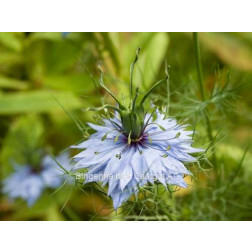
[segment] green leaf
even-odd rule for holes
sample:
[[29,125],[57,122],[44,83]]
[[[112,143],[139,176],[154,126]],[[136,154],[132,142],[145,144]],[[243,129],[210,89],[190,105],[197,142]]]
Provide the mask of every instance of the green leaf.
[[54,41],[63,40],[63,36],[61,32],[36,32],[31,34],[30,39],[31,42],[39,40],[45,40]]
[[18,38],[16,33],[5,32],[1,32],[0,35],[0,43],[5,46],[17,52],[20,52],[22,49],[22,44],[19,38]]
[[21,90],[27,89],[27,88],[29,84],[29,82],[25,81],[18,80],[16,79],[10,78],[3,76],[0,75],[0,88],[16,89]]
[[130,65],[133,61],[135,56],[135,51],[140,45],[142,49],[140,53],[138,61],[135,67],[133,78],[134,85],[135,87],[143,84],[146,89],[152,85],[157,79],[156,79],[161,66],[164,60],[169,42],[169,38],[167,33],[144,33],[137,36],[134,36],[134,40],[126,46],[125,50],[122,50],[123,54],[124,69],[126,69],[125,76],[129,76],[129,70]]
[[104,45],[106,49],[110,52],[111,57],[114,62],[114,65],[118,73],[120,70],[120,65],[119,54],[117,50],[116,46],[114,42],[115,38],[115,33],[114,35],[111,33],[105,32],[101,32],[103,33],[100,33],[104,40]]
[[[131,63],[134,61],[135,57],[135,53],[137,49],[137,48],[141,47],[142,48],[140,56],[141,57],[143,52],[148,45],[151,41],[155,35],[155,33],[152,33],[145,32],[141,33],[137,33],[133,35],[128,39],[123,38],[122,44],[124,40],[125,42],[120,49],[120,53],[121,61],[123,65],[123,69],[122,69],[126,75],[126,76],[129,80],[129,71]],[[126,70],[125,68],[126,66]]]
[[38,40],[34,43],[30,43],[27,47],[25,52],[26,58],[27,66],[29,70],[30,79],[37,81],[39,78],[40,82],[45,76],[50,75],[56,75],[61,74],[66,71],[73,70],[75,65],[75,63],[79,61],[80,51],[81,49],[74,44],[66,40],[60,40],[52,41],[42,40]]
[[43,82],[45,87],[47,87],[55,89],[71,91],[77,93],[85,95],[95,90],[95,87],[93,82],[91,78],[88,74],[82,73],[75,73],[77,74],[59,75],[46,76]]
[[69,92],[53,92],[46,90],[36,90],[34,91],[25,92],[2,94],[0,96],[0,114],[6,114],[4,115],[12,114],[32,112],[38,113],[45,112],[49,112],[62,111],[62,109],[57,102],[55,96],[59,102],[68,110],[80,108],[84,105],[73,93]]
[[23,64],[24,62],[24,60],[21,54],[13,52],[1,52],[0,57],[0,64],[4,64],[5,67],[9,65]]

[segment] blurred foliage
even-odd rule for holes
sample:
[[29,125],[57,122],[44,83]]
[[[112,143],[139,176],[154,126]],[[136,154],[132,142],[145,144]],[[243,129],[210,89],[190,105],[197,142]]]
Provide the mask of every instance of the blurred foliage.
[[[171,67],[170,71],[169,98],[170,115],[180,120],[187,120],[197,132],[195,135],[196,145],[208,148],[207,156],[211,163],[201,160],[198,166],[189,167],[195,173],[193,178],[185,178],[190,185],[189,189],[181,189],[170,187],[168,193],[161,185],[143,188],[138,199],[133,199],[115,213],[112,208],[111,201],[98,184],[88,185],[65,186],[52,196],[53,191],[47,190],[32,208],[28,208],[25,202],[18,200],[10,203],[4,194],[0,196],[0,220],[7,220],[224,220],[252,220],[252,151],[247,146],[251,142],[252,106],[251,82],[252,78],[252,33],[199,33],[207,101],[200,101],[192,34],[186,33],[70,33],[65,36],[60,33],[0,33],[0,175],[2,180],[12,172],[12,162],[29,163],[39,162],[40,151],[57,154],[83,138],[83,134],[76,126],[76,120],[83,123],[94,120],[95,113],[83,112],[86,107],[100,106],[104,99],[110,99],[98,85],[99,74],[97,69],[98,61],[102,61],[107,85],[126,100],[128,99],[129,67],[135,56],[136,49],[141,46],[141,52],[134,76],[134,84],[140,86],[142,91],[164,76],[164,65],[165,59]],[[152,97],[160,106],[166,106],[168,102],[166,86],[158,90]],[[213,143],[208,139],[204,114],[207,107],[214,137]],[[217,159],[213,160],[213,152]]]

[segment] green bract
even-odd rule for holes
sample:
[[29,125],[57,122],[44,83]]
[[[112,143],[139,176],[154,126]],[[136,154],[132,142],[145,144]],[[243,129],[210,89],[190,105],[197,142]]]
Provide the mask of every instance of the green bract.
[[138,48],[136,52],[136,56],[134,61],[131,65],[130,70],[130,103],[128,107],[124,106],[104,83],[103,78],[103,72],[99,64],[99,69],[101,73],[100,80],[100,84],[114,99],[118,105],[118,107],[111,105],[106,104],[102,107],[98,108],[90,108],[87,110],[93,110],[98,111],[107,108],[113,109],[117,111],[120,115],[124,132],[123,133],[127,135],[131,141],[137,141],[140,137],[143,130],[144,124],[144,119],[145,113],[144,108],[144,104],[149,95],[158,87],[163,83],[169,79],[168,71],[168,67],[166,67],[166,78],[159,81],[152,86],[144,95],[142,99],[138,101],[139,90],[138,86],[133,97],[133,74],[134,66],[138,59],[140,48]]

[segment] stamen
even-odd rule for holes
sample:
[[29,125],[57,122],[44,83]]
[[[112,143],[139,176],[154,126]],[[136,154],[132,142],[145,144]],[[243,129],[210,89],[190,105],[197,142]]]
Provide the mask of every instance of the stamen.
[[171,148],[170,144],[168,147],[167,145],[166,151],[169,151]]
[[162,126],[161,125],[154,122],[147,124],[149,125],[153,124],[158,126],[162,131],[166,131],[166,129]]
[[100,152],[95,152],[98,154],[96,155],[106,152],[111,151],[118,148],[118,146],[116,146],[114,147]]
[[128,150],[129,146],[128,144],[119,154],[116,154],[116,157],[120,159],[121,159],[122,154],[126,152]]
[[116,136],[114,140],[115,144],[118,140],[119,138],[119,136],[123,134],[123,132],[119,132]]
[[106,140],[107,136],[110,132],[108,132],[101,138],[101,142],[102,141]]
[[150,120],[153,116],[153,115],[156,111],[157,107],[155,106],[150,116],[147,121],[143,127],[141,134],[143,134],[143,132],[144,132],[146,128],[149,124],[148,124]]
[[131,130],[128,136],[128,145],[132,144],[131,143]]
[[166,141],[173,140],[179,137],[174,136],[176,137],[165,139],[154,139],[152,138],[153,141]]
[[178,138],[181,134],[181,132],[178,132],[175,137],[176,138]]
[[145,146],[145,147],[154,149],[159,151],[163,153],[164,152],[166,151],[162,150],[161,150],[152,146],[152,145],[141,143],[141,145]]
[[[168,132],[168,131],[173,130],[177,127],[178,129],[182,129],[181,128],[180,126],[176,124],[176,125],[170,128],[166,129],[165,130],[165,132]],[[164,131],[157,131],[159,132],[150,133],[151,136],[155,135],[164,134]]]
[[[110,123],[113,124],[114,127],[119,131],[123,131],[123,129],[120,125],[109,118],[105,117],[106,116],[101,115],[101,117],[107,120],[109,120]],[[114,115],[113,113],[112,115]]]
[[149,134],[148,135],[148,139],[151,144],[152,144],[152,140]]
[[112,130],[107,132],[102,138],[101,141],[103,141],[107,139],[108,134],[114,131],[119,131],[116,129],[112,129]]
[[139,149],[139,146],[137,144],[137,149],[140,155],[142,155],[143,151]]

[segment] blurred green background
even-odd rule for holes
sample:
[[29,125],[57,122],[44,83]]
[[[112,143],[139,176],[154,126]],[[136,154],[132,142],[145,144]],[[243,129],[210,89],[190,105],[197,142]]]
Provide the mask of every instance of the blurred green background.
[[[199,91],[192,33],[71,33],[67,34],[57,33],[0,33],[0,175],[2,180],[12,172],[11,159],[21,163],[26,163],[28,153],[43,149],[55,155],[84,138],[71,117],[77,118],[83,122],[93,121],[96,113],[83,111],[88,107],[100,106],[103,100],[113,102],[98,85],[99,72],[97,66],[101,59],[106,81],[111,89],[121,97],[127,98],[130,64],[134,59],[136,50],[140,45],[142,49],[136,68],[135,81],[143,91],[164,76],[165,59],[170,66],[170,115],[179,119],[187,119],[193,128],[197,130],[196,146],[210,147],[206,155],[210,162],[202,161],[200,166],[191,167],[194,172],[194,178],[185,178],[190,185],[189,189],[175,190],[166,193],[156,192],[154,199],[150,193],[148,201],[139,202],[139,208],[127,206],[125,211],[115,213],[111,207],[111,200],[99,192],[97,185],[88,186],[85,193],[78,188],[67,186],[52,196],[52,191],[47,190],[31,209],[21,200],[10,202],[5,195],[0,194],[0,220],[188,220],[252,220],[252,152],[248,145],[251,141],[252,105],[251,83],[252,79],[252,33],[200,33],[199,38],[201,49],[204,82],[207,98],[206,102],[201,101]],[[167,89],[163,87],[152,97],[160,106],[167,105]],[[210,119],[214,141],[209,140],[203,115],[206,108]]]

